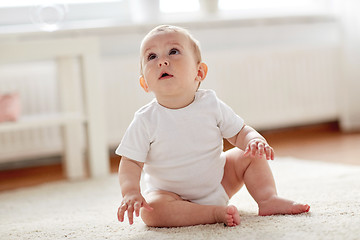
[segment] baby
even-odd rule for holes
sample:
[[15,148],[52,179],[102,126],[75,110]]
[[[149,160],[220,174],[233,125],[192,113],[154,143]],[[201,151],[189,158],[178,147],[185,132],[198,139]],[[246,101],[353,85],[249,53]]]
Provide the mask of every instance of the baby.
[[[152,92],[156,98],[136,112],[134,118],[116,151],[122,157],[119,168],[119,179],[123,199],[117,213],[120,222],[124,221],[125,212],[127,212],[129,223],[133,223],[134,214],[140,216],[147,226],[164,227],[188,226],[200,224],[224,223],[228,226],[240,225],[240,217],[236,207],[228,204],[229,199],[245,184],[249,192],[257,203],[259,215],[290,214],[298,214],[310,211],[309,205],[296,203],[278,196],[271,170],[267,162],[274,159],[274,151],[260,134],[249,126],[244,124],[244,120],[236,114],[225,103],[218,99],[214,91],[198,89],[207,74],[207,65],[202,62],[198,41],[193,38],[187,30],[179,27],[162,25],[157,27],[148,33],[143,40],[140,48],[141,62],[140,86],[147,92]],[[223,152],[223,137],[235,147],[229,151]],[[142,170],[147,187],[143,194],[140,189],[140,179]]]

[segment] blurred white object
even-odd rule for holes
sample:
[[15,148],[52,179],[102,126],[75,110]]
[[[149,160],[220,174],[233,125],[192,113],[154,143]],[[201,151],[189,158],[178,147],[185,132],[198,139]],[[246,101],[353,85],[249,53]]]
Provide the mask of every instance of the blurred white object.
[[130,3],[131,17],[133,22],[136,23],[152,22],[158,19],[160,15],[160,7],[159,0],[131,0]]
[[60,29],[66,17],[68,12],[68,8],[66,4],[43,4],[45,5],[41,5],[35,6],[30,8],[30,20],[43,31],[52,32],[57,30]]
[[[52,39],[33,41],[22,41],[0,44],[0,64],[5,64],[28,61],[49,60],[56,60],[57,68],[58,86],[61,110],[57,116],[35,116],[30,119],[21,119],[17,122],[0,124],[0,132],[10,132],[20,130],[26,128],[36,128],[50,126],[61,126],[63,131],[64,153],[64,167],[68,178],[73,179],[83,178],[87,175],[84,160],[85,158],[81,144],[81,136],[86,136],[88,162],[89,162],[90,177],[99,177],[109,174],[108,151],[106,141],[106,129],[103,111],[104,107],[102,93],[102,84],[99,79],[98,70],[99,52],[98,48],[99,44],[96,38],[79,38],[75,39],[69,38],[65,39]],[[77,67],[80,60],[80,69],[81,74],[77,74]],[[84,105],[80,102],[81,95],[83,95]],[[86,134],[83,134],[85,129]]]
[[219,1],[217,0],[199,0],[200,6],[201,9],[207,14],[214,14],[218,12],[218,7]]

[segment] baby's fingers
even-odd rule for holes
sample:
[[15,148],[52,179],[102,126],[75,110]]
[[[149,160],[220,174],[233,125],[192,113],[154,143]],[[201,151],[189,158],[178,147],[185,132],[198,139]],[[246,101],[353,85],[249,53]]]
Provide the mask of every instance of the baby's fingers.
[[250,142],[245,150],[245,151],[244,155],[246,156],[250,155],[254,157],[256,154],[257,148],[257,144],[256,142],[252,142],[251,143]]
[[144,200],[143,202],[143,206],[146,210],[151,211],[154,209]]
[[251,154],[254,158],[256,156],[257,148],[257,143],[255,142],[253,142],[250,144]]
[[258,153],[261,157],[265,152],[265,145],[264,144],[260,142],[258,145]]
[[275,154],[273,148],[269,147],[271,148],[271,155],[270,159],[273,160],[274,160],[275,156]]
[[266,146],[265,148],[266,156],[267,160],[274,160],[274,151],[270,146]]
[[136,202],[134,205],[134,209],[136,217],[139,217],[140,213],[141,203],[140,202]]
[[128,217],[129,221],[129,224],[132,225],[133,223],[133,216],[134,208],[132,205],[128,207],[127,212]]
[[125,221],[124,220],[124,216],[126,209],[127,211],[127,206],[126,204],[122,204],[118,209],[118,214],[117,212],[118,220],[121,222]]
[[142,203],[138,202],[137,201],[134,205],[134,207],[135,214],[138,218],[140,214],[140,212],[141,207],[143,207],[147,210],[150,211],[154,210],[153,209],[144,199]]

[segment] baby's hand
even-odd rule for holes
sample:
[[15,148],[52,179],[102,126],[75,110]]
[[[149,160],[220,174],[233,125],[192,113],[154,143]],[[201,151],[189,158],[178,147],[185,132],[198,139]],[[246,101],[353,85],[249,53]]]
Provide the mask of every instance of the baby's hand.
[[249,142],[245,150],[245,156],[250,155],[253,157],[257,156],[255,155],[257,154],[261,157],[265,154],[267,160],[274,160],[274,152],[273,148],[269,146],[269,144],[265,141],[261,139],[254,139],[250,141]]
[[135,214],[137,218],[138,217],[140,212],[140,208],[143,207],[147,210],[151,211],[153,209],[145,200],[140,193],[136,192],[137,193],[130,193],[124,196],[124,197],[118,210],[117,216],[119,221],[122,222],[124,221],[124,215],[127,210],[127,216],[128,214],[129,224],[133,224],[133,214],[135,210]]

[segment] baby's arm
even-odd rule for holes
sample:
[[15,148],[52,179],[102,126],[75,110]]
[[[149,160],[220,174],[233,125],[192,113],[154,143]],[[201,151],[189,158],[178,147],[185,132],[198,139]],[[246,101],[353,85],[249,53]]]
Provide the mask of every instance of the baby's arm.
[[123,199],[120,206],[118,210],[118,220],[123,223],[124,219],[124,215],[127,210],[128,214],[129,222],[131,225],[133,222],[133,213],[135,210],[135,214],[137,217],[139,216],[140,208],[143,207],[148,210],[152,210],[152,209],[145,200],[141,194],[140,189],[140,182],[141,172],[144,164],[130,159],[125,157],[122,157],[119,167],[119,180]]
[[265,154],[267,160],[274,160],[274,151],[272,147],[268,144],[265,138],[254,129],[250,126],[244,125],[244,126],[235,136],[228,139],[227,140],[233,145],[245,151],[245,155],[249,155],[256,156],[256,154],[260,155],[261,156]]

